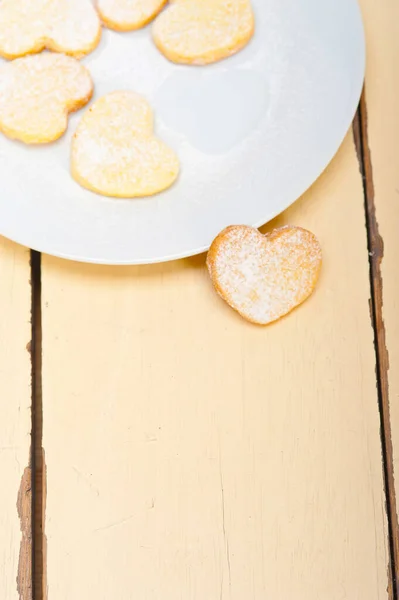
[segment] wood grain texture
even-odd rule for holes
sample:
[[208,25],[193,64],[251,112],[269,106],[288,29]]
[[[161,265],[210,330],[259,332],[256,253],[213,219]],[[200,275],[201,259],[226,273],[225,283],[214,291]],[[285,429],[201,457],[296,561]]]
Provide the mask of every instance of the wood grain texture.
[[29,348],[31,336],[30,316],[31,312],[31,299],[29,251],[0,238],[0,437],[0,472],[2,481],[0,495],[0,598],[7,600],[31,600],[32,596],[32,495],[30,459],[31,437],[31,366]]
[[399,4],[394,0],[382,0],[377,6],[374,0],[360,0],[365,19],[368,44],[368,59],[365,96],[362,103],[362,116],[367,202],[369,207],[374,294],[382,410],[383,411],[388,483],[393,541],[396,595],[399,595],[399,535],[398,516],[399,480],[396,472],[399,459],[399,299],[399,279],[397,275],[399,246],[398,230],[399,226],[399,77],[398,67],[399,51]]
[[247,324],[215,295],[208,279],[203,256],[171,264],[147,267],[113,268],[73,264],[44,256],[42,269],[44,445],[47,464],[47,501],[46,516],[48,600],[109,600],[202,600],[206,599],[303,600],[380,600],[388,598],[387,586],[388,550],[372,328],[369,313],[369,274],[362,185],[353,140],[350,134],[329,169],[307,194],[273,224],[295,223],[316,232],[324,250],[324,268],[316,294],[291,316],[266,329]]

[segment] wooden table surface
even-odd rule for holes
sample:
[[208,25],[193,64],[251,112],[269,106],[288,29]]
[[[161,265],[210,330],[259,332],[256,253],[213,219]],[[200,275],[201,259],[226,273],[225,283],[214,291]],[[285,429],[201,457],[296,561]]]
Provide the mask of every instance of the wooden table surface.
[[204,256],[159,266],[115,268],[74,264],[34,253],[0,238],[0,554],[0,600],[398,600],[399,538],[396,468],[399,447],[399,0],[361,0],[367,36],[368,58],[365,92],[352,128],[331,165],[305,196],[265,229],[288,222],[306,227],[318,235],[324,250],[324,270],[316,293],[304,306],[274,326],[260,329],[243,321],[213,294],[204,265]]

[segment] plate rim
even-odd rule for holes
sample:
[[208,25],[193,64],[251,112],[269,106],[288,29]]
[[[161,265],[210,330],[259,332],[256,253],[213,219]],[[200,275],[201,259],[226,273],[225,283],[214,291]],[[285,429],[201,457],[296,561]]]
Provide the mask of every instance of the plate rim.
[[[353,92],[353,104],[348,112],[348,121],[335,149],[329,153],[318,172],[308,184],[300,186],[294,198],[283,204],[276,210],[270,212],[255,223],[231,223],[231,225],[240,225],[244,224],[259,228],[264,226],[284,212],[304,195],[315,183],[321,176],[339,151],[345,139],[349,132],[357,111],[363,90],[366,67],[366,45],[365,30],[361,10],[357,0],[353,0],[358,12],[358,16],[361,27],[361,50],[362,54],[358,61],[361,65],[356,92]],[[158,257],[119,260],[115,259],[100,258],[94,258],[66,252],[46,250],[44,244],[30,244],[26,239],[22,241],[18,235],[11,235],[5,234],[0,231],[0,235],[13,242],[23,246],[29,250],[68,261],[84,264],[89,264],[109,266],[136,266],[166,263],[200,255],[209,251],[210,243],[196,248]]]

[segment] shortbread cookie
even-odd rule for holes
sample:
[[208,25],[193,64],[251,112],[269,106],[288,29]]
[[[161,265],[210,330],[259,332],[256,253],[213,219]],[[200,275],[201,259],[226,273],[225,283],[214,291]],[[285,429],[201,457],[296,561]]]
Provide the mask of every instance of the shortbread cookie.
[[91,77],[87,69],[78,61],[72,57],[51,53],[43,53],[38,55],[27,56],[2,65],[0,69],[0,130],[10,138],[19,140],[29,144],[40,144],[53,141],[60,137],[66,130],[68,122],[68,114],[82,107],[90,100],[93,90],[93,85]]
[[105,26],[116,31],[129,31],[138,29],[145,26],[157,16],[168,0],[98,0],[97,7],[101,18]]
[[165,144],[154,136],[152,110],[144,98],[132,92],[113,92],[99,99],[84,115],[77,129],[72,143],[71,172],[76,181],[86,188],[103,195],[128,198],[153,195],[171,186],[178,176],[179,162],[174,152]]
[[200,65],[213,63],[230,56],[245,47],[254,33],[254,16],[250,0],[175,0],[156,20],[153,27],[153,38],[160,51],[170,60],[176,63],[195,64]]
[[266,325],[284,316],[307,299],[312,294],[319,276],[322,262],[321,248],[314,234],[301,228],[288,226],[277,229],[263,236],[257,229],[246,226],[232,226],[221,232],[214,241],[208,253],[207,264],[214,287],[221,297],[247,320],[257,324]]
[[77,57],[78,58],[90,52],[98,45],[101,35],[101,25],[99,17],[91,1],[87,0],[0,0],[0,55],[9,59],[40,52],[45,48]]

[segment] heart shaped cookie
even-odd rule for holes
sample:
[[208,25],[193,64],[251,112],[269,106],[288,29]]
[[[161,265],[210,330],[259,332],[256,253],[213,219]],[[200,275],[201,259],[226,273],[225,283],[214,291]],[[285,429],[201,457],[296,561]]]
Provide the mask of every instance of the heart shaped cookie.
[[138,29],[146,25],[157,16],[168,0],[98,0],[97,7],[101,18],[105,26],[116,31],[130,31]]
[[65,132],[68,122],[68,114],[80,108],[90,100],[93,90],[93,85],[91,77],[87,69],[78,61],[72,57],[59,54],[43,53],[16,59],[0,67],[0,130],[10,138],[19,140],[28,144],[39,144],[51,142],[57,139]]
[[106,196],[129,198],[153,195],[171,186],[178,176],[179,162],[175,152],[153,134],[153,118],[151,108],[145,99],[132,92],[113,92],[99,99],[84,115],[73,138],[71,160],[71,172],[76,181],[85,188]]
[[214,287],[220,296],[234,309],[249,321],[257,324],[266,325],[284,316],[307,299],[313,291],[319,276],[322,262],[321,248],[314,234],[302,228],[287,226],[263,235],[256,229],[248,226],[231,226],[220,233],[212,244],[207,257],[207,264]]
[[0,55],[9,59],[40,52],[45,48],[74,56],[78,58],[92,51],[98,45],[101,35],[101,25],[99,17],[90,0],[0,0]]
[[160,51],[170,60],[176,63],[195,64],[200,65],[213,63],[230,56],[245,47],[254,33],[254,17],[250,0],[175,0],[156,20],[153,27],[153,38]]

